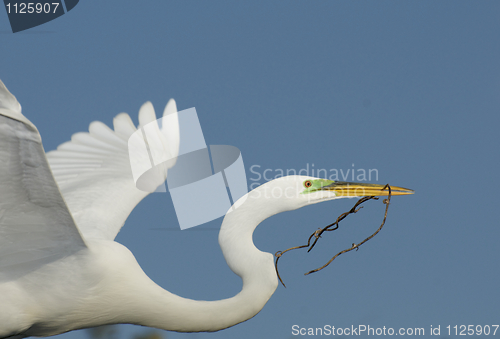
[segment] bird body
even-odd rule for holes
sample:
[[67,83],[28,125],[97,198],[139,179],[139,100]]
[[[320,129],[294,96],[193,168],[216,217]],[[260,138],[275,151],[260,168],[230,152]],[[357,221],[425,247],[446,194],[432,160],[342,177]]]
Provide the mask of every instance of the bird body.
[[[127,283],[130,278],[123,280],[123,275],[133,271],[142,272],[133,259],[133,255],[123,246],[113,241],[99,240],[88,240],[86,248],[80,250],[72,255],[54,261],[15,280],[0,284],[0,299],[3,305],[9,305],[0,309],[0,337],[21,333],[25,336],[35,335],[40,336],[54,335],[74,329],[111,323],[116,315],[111,312],[126,300],[121,300],[120,292],[128,287]],[[141,277],[137,273],[133,277]]]
[[[239,199],[226,214],[219,235],[219,243],[228,266],[242,279],[242,291],[233,297],[216,301],[202,301],[183,298],[161,288],[145,274],[130,251],[113,240],[131,211],[148,193],[137,189],[131,171],[127,150],[127,140],[137,130],[128,115],[122,112],[114,120],[114,131],[98,121],[91,123],[88,133],[78,133],[56,150],[45,154],[37,128],[21,112],[20,105],[0,80],[0,216],[0,338],[23,338],[29,336],[50,336],[73,330],[109,324],[127,323],[183,332],[217,331],[250,319],[261,310],[277,288],[278,282],[274,268],[272,255],[256,248],[252,240],[253,231],[264,220],[275,214],[299,208],[311,204],[350,196],[388,195],[381,185],[357,184],[347,187],[344,183],[304,176],[288,176],[265,183]],[[174,165],[179,150],[179,131],[176,104],[172,99],[165,108],[162,129],[154,125],[160,147],[173,161],[158,165],[157,173],[146,186],[154,188],[163,183],[170,167]],[[156,120],[151,103],[145,103],[139,111],[140,128]],[[412,194],[411,190],[393,186],[393,195]]]
[[[280,211],[269,207],[271,201],[278,199],[270,196],[265,199],[266,183],[240,199],[245,202],[238,209],[227,214],[221,227],[219,242],[229,267],[242,278],[243,287],[240,293],[229,299],[214,301],[200,301],[183,298],[164,290],[156,284],[143,272],[132,253],[124,246],[114,241],[98,239],[85,239],[86,247],[69,256],[57,260],[23,276],[12,282],[0,284],[0,299],[3,305],[16,305],[0,310],[0,324],[10,324],[1,327],[0,338],[16,332],[28,336],[49,336],[76,329],[118,323],[129,323],[184,332],[201,331],[216,331],[249,319],[257,314],[273,294],[278,284],[273,264],[273,256],[257,249],[251,239],[257,224]],[[300,184],[301,179],[292,183],[284,179],[278,180],[287,185]],[[283,210],[301,207],[283,204]],[[255,214],[256,208],[266,213]]]

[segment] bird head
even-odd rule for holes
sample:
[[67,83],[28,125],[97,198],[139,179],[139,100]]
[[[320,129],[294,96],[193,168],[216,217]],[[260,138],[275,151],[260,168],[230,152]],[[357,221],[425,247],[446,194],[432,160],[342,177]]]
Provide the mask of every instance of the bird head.
[[[278,178],[270,181],[256,188],[240,201],[236,203],[236,207],[244,202],[248,197],[251,201],[255,199],[261,203],[263,208],[272,206],[278,213],[283,211],[296,209],[307,205],[335,199],[371,196],[389,196],[389,189],[384,185],[366,183],[346,182],[306,176],[293,175]],[[391,186],[391,196],[413,194],[414,190],[396,186]]]

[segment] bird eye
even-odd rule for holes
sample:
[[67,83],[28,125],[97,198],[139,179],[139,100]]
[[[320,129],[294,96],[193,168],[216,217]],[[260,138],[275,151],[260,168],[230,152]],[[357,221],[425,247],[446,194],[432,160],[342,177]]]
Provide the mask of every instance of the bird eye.
[[304,182],[304,186],[307,188],[308,188],[312,186],[312,182],[308,180]]

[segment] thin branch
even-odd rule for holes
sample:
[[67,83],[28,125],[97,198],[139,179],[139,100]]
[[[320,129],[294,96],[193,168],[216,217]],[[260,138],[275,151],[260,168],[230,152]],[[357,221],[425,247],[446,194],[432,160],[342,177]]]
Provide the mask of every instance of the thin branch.
[[[327,231],[336,231],[339,227],[339,222],[346,218],[348,215],[356,213],[362,208],[361,204],[371,199],[378,200],[378,198],[374,196],[369,196],[367,197],[363,197],[357,201],[355,205],[348,211],[340,215],[335,222],[321,229],[319,229],[309,236],[307,244],[290,248],[283,251],[279,251],[275,253],[276,258],[275,263],[275,267],[278,278],[284,287],[286,287],[279,274],[278,267],[278,259],[285,253],[292,250],[309,247],[308,252],[312,250],[323,233]],[[326,267],[341,254],[351,251],[355,249],[358,250],[360,246],[378,234],[383,227],[386,220],[391,197],[391,188],[388,183],[382,190],[388,188],[389,191],[388,198],[383,200],[383,202],[386,206],[383,220],[379,228],[371,235],[358,244],[353,243],[351,247],[338,253],[333,257],[324,265],[318,268],[305,273],[305,275],[319,271]],[[314,236],[315,238],[311,245],[311,240]]]

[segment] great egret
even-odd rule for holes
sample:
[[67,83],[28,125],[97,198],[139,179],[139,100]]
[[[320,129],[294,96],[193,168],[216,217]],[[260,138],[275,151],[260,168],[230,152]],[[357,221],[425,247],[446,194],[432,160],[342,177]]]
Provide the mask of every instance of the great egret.
[[[219,236],[219,243],[228,266],[243,280],[242,290],[232,298],[216,301],[200,301],[183,298],[164,290],[147,277],[129,249],[113,241],[131,211],[147,194],[135,187],[128,160],[127,139],[136,129],[128,115],[123,113],[114,118],[114,131],[98,121],[90,124],[89,133],[78,133],[46,156],[36,127],[22,115],[19,102],[0,81],[0,240],[0,338],[23,338],[29,336],[50,336],[77,329],[116,323],[128,323],[181,332],[217,331],[250,319],[262,309],[277,287],[278,282],[273,263],[273,255],[259,251],[253,244],[252,235],[257,225],[270,216],[316,203],[350,196],[387,195],[382,185],[342,183],[304,176],[287,176],[265,183],[237,201],[234,209],[224,217]],[[175,157],[178,153],[179,133],[177,118],[157,132],[165,143],[164,151]],[[139,109],[140,126],[156,120],[153,107],[148,101]],[[392,186],[392,195],[412,194],[411,190]],[[175,101],[170,100],[163,114],[177,112]]]

